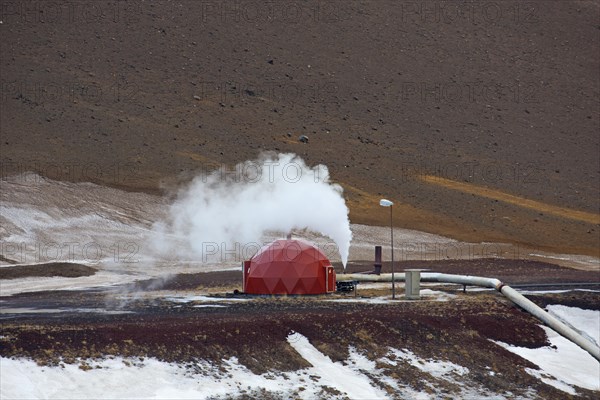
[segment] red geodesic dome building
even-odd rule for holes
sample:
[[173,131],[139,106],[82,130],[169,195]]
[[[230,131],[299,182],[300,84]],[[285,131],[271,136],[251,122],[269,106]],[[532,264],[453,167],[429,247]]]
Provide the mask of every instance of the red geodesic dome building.
[[315,247],[306,241],[286,239],[277,240],[262,248],[249,260],[244,262],[243,271],[243,292],[250,294],[324,294],[336,291],[336,278],[334,269],[325,255]]

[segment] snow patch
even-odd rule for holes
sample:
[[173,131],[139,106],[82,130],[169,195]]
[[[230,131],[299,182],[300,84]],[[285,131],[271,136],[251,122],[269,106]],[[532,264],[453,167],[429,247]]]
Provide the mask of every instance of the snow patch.
[[[405,300],[403,295],[397,295],[397,299],[393,300],[391,296],[365,297],[356,297],[325,300],[327,301],[345,303],[356,303],[379,304],[386,304],[409,301],[415,301],[413,300]],[[437,291],[429,289],[422,289],[420,292],[422,301],[448,301],[457,298],[457,295],[452,294],[440,291]],[[361,287],[359,286],[359,292]]]
[[[368,377],[359,373],[355,370],[338,362],[334,362],[327,356],[322,353],[313,346],[306,337],[298,333],[292,333],[287,339],[289,344],[306,360],[313,365],[312,374],[316,375],[319,383],[323,385],[330,386],[346,394],[353,399],[370,399],[385,398],[385,393],[374,386]],[[368,369],[374,369],[374,363],[368,362],[364,357],[354,354],[354,363],[361,365]]]
[[429,289],[422,289],[421,288],[420,293],[422,300],[445,301],[453,300],[457,298],[457,295],[456,295],[441,291],[437,291]]
[[569,325],[582,334],[587,338],[596,343],[596,345],[600,345],[600,311],[594,310],[587,310],[575,307],[570,307],[562,305],[547,305],[547,309],[549,313]]
[[201,304],[203,305],[198,305],[192,306],[195,308],[226,308],[229,306],[217,304]]
[[387,304],[395,302],[400,300],[392,300],[390,296],[384,296],[380,297],[372,297],[368,298],[356,297],[352,298],[334,299],[327,300],[325,301],[344,303],[357,303],[380,304]]
[[247,298],[234,298],[218,297],[214,297],[198,295],[191,295],[189,296],[173,296],[165,297],[165,300],[172,302],[179,303],[202,302],[244,302],[252,299]]
[[99,271],[95,274],[90,276],[80,277],[36,277],[22,278],[7,280],[0,280],[0,296],[9,296],[20,293],[53,290],[79,290],[92,288],[105,287],[134,282],[140,276],[119,274],[108,271]]
[[4,308],[0,310],[0,314],[42,314],[65,313],[71,312],[82,313],[91,313],[112,315],[127,314],[133,313],[132,311],[116,310],[109,310],[101,308],[59,308],[55,309],[33,308]]
[[2,383],[0,393],[1,398],[21,399],[42,398],[67,399],[121,399],[142,398],[165,399],[202,399],[223,397],[229,395],[239,395],[259,389],[263,389],[275,392],[293,393],[295,382],[280,378],[271,379],[268,375],[255,375],[234,358],[224,360],[224,373],[215,366],[206,362],[200,362],[195,365],[195,373],[189,373],[186,369],[174,364],[162,362],[155,359],[147,359],[143,362],[118,357],[97,362],[87,361],[92,368],[86,372],[75,365],[68,364],[63,367],[41,367],[31,360],[0,358],[0,368]]
[[437,378],[446,378],[453,375],[463,376],[469,374],[469,369],[448,361],[434,360],[426,360],[419,357],[411,351],[407,349],[395,349],[391,348],[387,356],[381,360],[391,365],[397,365],[397,361],[388,359],[390,355],[392,355],[407,362],[414,367]]
[[[532,349],[515,346],[501,342],[493,341],[498,345],[530,361],[538,366],[541,370],[526,369],[526,371],[544,382],[570,394],[576,394],[574,386],[591,390],[600,391],[600,363],[584,350],[548,327],[540,326],[545,331],[551,346]],[[575,307],[557,306],[551,305],[547,307],[554,312],[558,312],[563,318],[573,326],[590,336],[598,334],[598,323],[600,316],[600,311],[583,310]]]

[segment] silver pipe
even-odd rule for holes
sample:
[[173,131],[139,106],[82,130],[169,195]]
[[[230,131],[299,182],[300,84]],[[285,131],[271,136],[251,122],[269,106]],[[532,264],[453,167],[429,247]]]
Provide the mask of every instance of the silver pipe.
[[[432,273],[422,272],[420,281],[427,282],[452,283],[464,285],[485,287],[494,289],[498,291],[511,301],[543,322],[548,326],[586,351],[600,362],[600,347],[590,341],[570,327],[565,324],[541,308],[511,287],[494,278],[436,273]],[[336,280],[353,280],[361,282],[390,282],[392,279],[392,274],[371,275],[372,274],[338,274]],[[405,281],[405,273],[397,273],[394,280]]]
[[431,282],[452,283],[473,286],[480,286],[500,290],[500,287],[504,284],[499,280],[494,278],[490,278],[473,276],[457,275],[438,273],[421,273],[421,280],[425,282]]
[[[365,274],[358,273],[354,274],[337,274],[335,279],[339,281],[350,280],[362,282],[391,282],[392,278],[392,273],[387,273],[378,275],[374,274]],[[405,273],[395,273],[395,280],[405,281]]]
[[570,327],[565,324],[541,308],[511,287],[505,285],[500,288],[501,293],[513,302],[536,317],[544,322],[548,326],[580,347],[585,350],[600,362],[600,348]]

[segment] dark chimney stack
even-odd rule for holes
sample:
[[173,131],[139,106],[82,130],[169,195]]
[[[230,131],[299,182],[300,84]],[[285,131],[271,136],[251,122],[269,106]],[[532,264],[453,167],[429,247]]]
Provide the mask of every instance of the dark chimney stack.
[[382,267],[382,247],[380,246],[375,246],[375,257],[374,270],[374,274],[379,275],[380,275]]

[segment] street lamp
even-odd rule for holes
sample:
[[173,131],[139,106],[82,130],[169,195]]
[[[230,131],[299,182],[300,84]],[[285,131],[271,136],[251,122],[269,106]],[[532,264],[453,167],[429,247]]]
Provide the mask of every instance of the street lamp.
[[395,299],[395,290],[394,267],[394,251],[393,228],[393,202],[389,200],[385,199],[380,199],[380,206],[386,207],[390,207],[390,218],[391,240],[391,259],[392,281],[392,299]]

